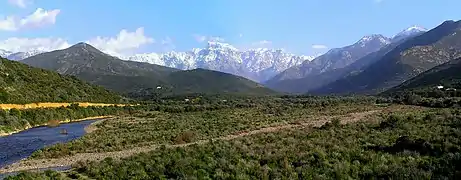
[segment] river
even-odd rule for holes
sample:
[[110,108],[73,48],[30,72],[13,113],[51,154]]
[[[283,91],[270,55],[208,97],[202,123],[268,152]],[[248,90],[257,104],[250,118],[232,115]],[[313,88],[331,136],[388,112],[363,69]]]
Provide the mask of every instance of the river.
[[[46,146],[52,145],[58,143],[62,143],[70,141],[79,138],[85,134],[84,128],[88,125],[100,119],[96,119],[94,120],[88,120],[70,123],[61,124],[57,127],[48,127],[46,126],[33,128],[17,133],[7,136],[0,137],[0,168],[18,161],[25,158],[29,157],[34,151],[41,149]],[[62,132],[65,128],[68,134],[63,134]],[[4,178],[0,173],[0,179]]]

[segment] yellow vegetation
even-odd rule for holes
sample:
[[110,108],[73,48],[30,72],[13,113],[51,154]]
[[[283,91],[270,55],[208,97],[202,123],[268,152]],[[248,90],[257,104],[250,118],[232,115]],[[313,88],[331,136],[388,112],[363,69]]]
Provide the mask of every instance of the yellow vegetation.
[[29,124],[28,124],[22,129],[11,132],[4,132],[0,130],[0,137],[5,136],[7,136],[25,130],[35,127],[44,126],[49,126],[54,127],[59,126],[59,124],[75,122],[88,120],[97,119],[103,119],[112,118],[115,116],[110,116],[110,115],[108,116],[95,116],[78,119],[71,120],[67,119],[63,120],[51,120],[44,124],[33,126],[32,126]]
[[59,120],[49,120],[47,123],[48,126],[51,127],[55,127],[59,126],[60,122]]
[[44,103],[40,103],[20,104],[0,104],[0,109],[8,110],[13,108],[18,109],[40,108],[56,108],[64,106],[65,107],[69,106],[72,104],[79,104],[80,107],[97,106],[111,106],[115,105],[120,106],[125,106],[125,104],[114,104],[94,103],[83,102],[69,103],[55,103],[45,102]]

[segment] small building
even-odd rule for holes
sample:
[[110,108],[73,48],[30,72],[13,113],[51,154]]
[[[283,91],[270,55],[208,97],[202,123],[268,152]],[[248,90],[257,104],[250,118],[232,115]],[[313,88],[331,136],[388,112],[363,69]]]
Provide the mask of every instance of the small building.
[[189,99],[184,99],[185,102],[189,102],[191,100]]
[[443,89],[445,87],[440,85],[435,88],[439,89]]
[[162,87],[161,86],[157,86],[156,89],[161,89]]

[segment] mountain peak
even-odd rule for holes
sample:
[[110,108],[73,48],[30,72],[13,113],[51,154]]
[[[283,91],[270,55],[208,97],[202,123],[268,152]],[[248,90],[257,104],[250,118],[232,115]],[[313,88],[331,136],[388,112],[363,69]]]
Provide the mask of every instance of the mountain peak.
[[68,48],[68,50],[72,49],[77,50],[81,50],[89,52],[97,53],[101,53],[106,54],[104,53],[91,45],[84,42],[80,42]]
[[409,37],[414,35],[423,33],[427,31],[428,30],[424,28],[419,26],[413,25],[415,26],[412,26],[403,30],[397,34],[392,37],[393,39],[393,41],[400,40],[404,38]]
[[390,42],[389,43],[389,38],[386,37],[380,34],[370,34],[372,35],[368,35],[361,38],[357,43],[362,45],[363,47],[366,43],[367,44],[376,40],[378,40],[380,43],[385,44],[389,44]]
[[404,32],[407,31],[427,31],[427,29],[426,28],[414,25],[415,26],[412,26],[404,30]]
[[81,48],[92,47],[92,46],[84,42],[80,42],[76,44],[75,44],[72,46],[71,45],[71,49],[72,47],[76,48]]

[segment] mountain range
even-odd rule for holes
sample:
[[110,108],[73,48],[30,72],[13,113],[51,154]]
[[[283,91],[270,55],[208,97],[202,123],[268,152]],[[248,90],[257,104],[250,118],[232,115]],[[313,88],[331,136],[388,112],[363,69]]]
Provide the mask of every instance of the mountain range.
[[276,76],[265,83],[269,87],[283,92],[302,93],[311,91],[325,86],[350,74],[356,73],[366,68],[371,64],[377,62],[380,58],[398,45],[406,40],[419,35],[426,31],[424,28],[413,26],[402,31],[391,38],[386,37],[382,35],[377,34],[365,36],[353,44],[345,47],[333,49],[311,61],[306,61],[299,65],[289,68]]
[[28,65],[54,71],[62,74],[75,76],[90,83],[102,86],[110,90],[125,94],[129,94],[133,96],[137,96],[148,93],[153,94],[157,94],[162,96],[169,95],[193,93],[222,94],[228,93],[259,94],[261,95],[274,93],[274,91],[268,89],[253,81],[237,76],[226,73],[211,70],[199,69],[185,71],[178,69],[163,66],[141,62],[122,60],[118,58],[104,53],[90,45],[85,43],[79,43],[66,49],[43,53],[19,61]]
[[[165,53],[150,53],[138,54],[131,56],[123,56],[118,58],[125,60],[140,62],[144,62],[183,70],[188,70],[200,68],[219,71],[245,77],[254,81],[259,82],[265,81],[288,68],[299,64],[307,60],[311,60],[315,58],[314,56],[300,56],[289,53],[281,49],[277,49],[259,48],[242,51],[227,43],[209,41],[205,48],[195,48],[190,51],[182,52],[177,52],[173,51]],[[45,52],[38,50],[34,50],[26,52],[11,52],[0,49],[0,56],[12,60],[21,60]]]
[[[386,91],[394,87],[407,88],[404,84],[412,84],[413,78],[421,79],[433,68],[461,57],[461,21],[446,21],[429,31],[423,28],[415,26],[406,29],[392,37],[388,37],[378,34],[367,35],[350,45],[340,48],[331,49],[326,53],[315,58],[290,54],[282,50],[266,49],[256,49],[241,51],[229,44],[218,42],[209,42],[206,48],[193,50],[188,52],[171,52],[163,54],[143,54],[121,59],[104,53],[88,44],[80,43],[66,49],[49,52],[41,52],[20,61],[29,65],[55,71],[67,75],[72,75],[96,85],[100,85],[114,91],[135,96],[158,94],[165,95],[191,93],[233,93],[256,94],[271,94],[276,93],[253,81],[263,81],[265,86],[278,91],[295,93],[324,94],[375,94]],[[11,56],[16,53],[1,51],[4,56]],[[21,58],[35,53],[23,53]]]
[[227,43],[209,41],[206,47],[201,49],[195,47],[192,51],[182,52],[170,52],[162,54],[153,53],[143,54],[139,54],[128,57],[120,57],[122,59],[140,62],[144,62],[185,70],[200,68],[219,71],[245,77],[257,82],[263,82],[288,68],[303,63],[301,62],[312,60],[314,56],[299,56],[288,53],[281,49],[275,49],[259,48],[242,51]]
[[454,59],[461,57],[461,21],[445,21],[439,26],[424,33],[400,42],[400,43],[383,55],[377,56],[373,63],[365,68],[355,72],[352,72],[335,81],[317,89],[311,91],[312,94],[375,94],[385,91],[406,81],[430,69]]

